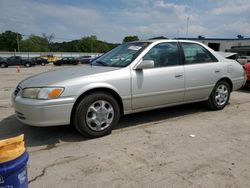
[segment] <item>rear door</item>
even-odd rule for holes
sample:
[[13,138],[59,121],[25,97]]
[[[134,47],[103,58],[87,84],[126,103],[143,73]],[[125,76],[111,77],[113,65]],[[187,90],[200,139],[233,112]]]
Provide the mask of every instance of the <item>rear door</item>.
[[8,65],[11,66],[20,65],[20,61],[19,56],[13,56],[9,58],[8,61]]
[[185,77],[185,94],[184,101],[195,101],[202,100],[208,98],[213,88],[216,83],[220,78],[222,73],[222,69],[221,65],[215,57],[205,48],[201,44],[186,42],[181,42],[181,46],[183,50],[184,65]]
[[67,58],[63,58],[61,61],[62,64],[67,64],[68,59]]

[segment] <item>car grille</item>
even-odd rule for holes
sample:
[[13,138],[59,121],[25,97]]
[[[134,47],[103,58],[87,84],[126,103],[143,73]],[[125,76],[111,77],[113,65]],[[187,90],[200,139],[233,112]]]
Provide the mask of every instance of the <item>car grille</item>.
[[17,96],[17,94],[21,91],[21,87],[19,86],[17,86],[14,92],[14,95]]

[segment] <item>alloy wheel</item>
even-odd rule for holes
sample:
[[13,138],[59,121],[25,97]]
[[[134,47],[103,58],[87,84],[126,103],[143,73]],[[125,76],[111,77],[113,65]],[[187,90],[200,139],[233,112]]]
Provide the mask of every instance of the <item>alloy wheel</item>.
[[228,88],[223,84],[222,84],[218,86],[216,90],[215,97],[215,101],[217,105],[222,106],[227,102],[229,94]]
[[86,122],[89,128],[94,131],[102,131],[110,126],[114,118],[114,109],[113,107],[108,101],[104,100],[98,100],[91,104],[88,109],[86,115]]

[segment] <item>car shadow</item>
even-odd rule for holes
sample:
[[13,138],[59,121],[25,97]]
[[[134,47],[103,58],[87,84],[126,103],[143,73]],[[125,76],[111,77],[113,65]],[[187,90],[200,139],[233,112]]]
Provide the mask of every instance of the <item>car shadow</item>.
[[120,120],[119,125],[114,129],[118,129],[135,126],[146,123],[151,123],[155,122],[156,123],[163,120],[167,120],[173,118],[181,117],[187,115],[193,114],[201,112],[205,112],[208,111],[208,107],[202,102],[198,102],[200,103],[195,103],[182,105],[171,107],[164,108],[142,112],[137,113],[128,115],[126,115],[120,118]]
[[245,93],[250,93],[250,87],[244,87],[239,90],[237,91]]
[[[27,147],[41,146],[45,146],[45,149],[51,149],[57,144],[61,142],[76,142],[88,140],[88,139],[82,136],[75,130],[73,126],[68,125],[66,126],[44,127],[34,127],[25,125],[21,123],[16,119],[15,115],[12,115],[0,121],[0,139],[10,138],[21,134],[25,134],[25,143]],[[202,103],[192,103],[194,104],[182,105],[173,107],[165,108],[144,112],[128,115],[121,117],[120,121],[118,125],[115,129],[119,129],[136,126],[145,123],[149,123],[154,122],[156,123],[160,121],[183,116],[207,111],[207,107]]]
[[11,115],[0,122],[0,139],[3,139],[13,137],[22,134],[26,135],[25,136],[25,143],[27,147],[38,146],[46,145],[49,147],[57,144],[61,142],[61,141],[68,142],[77,142],[82,141],[87,139],[83,137],[71,126],[66,126],[44,127],[36,127],[25,125],[21,123],[16,119],[15,115]]

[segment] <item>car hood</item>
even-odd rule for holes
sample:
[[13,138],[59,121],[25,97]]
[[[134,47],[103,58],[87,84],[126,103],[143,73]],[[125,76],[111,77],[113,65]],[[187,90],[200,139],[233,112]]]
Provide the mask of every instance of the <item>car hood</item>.
[[39,74],[29,77],[18,84],[21,88],[32,87],[43,87],[47,86],[56,85],[57,83],[65,81],[79,77],[87,76],[111,71],[116,70],[121,68],[113,67],[93,66],[75,66],[77,67],[64,68]]

